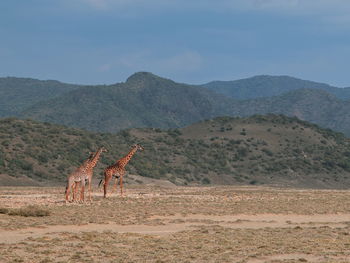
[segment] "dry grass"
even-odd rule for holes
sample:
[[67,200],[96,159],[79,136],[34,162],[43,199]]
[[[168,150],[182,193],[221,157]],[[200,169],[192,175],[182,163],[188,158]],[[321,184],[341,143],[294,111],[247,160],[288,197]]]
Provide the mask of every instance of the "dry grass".
[[[170,189],[149,187],[127,189],[128,197],[122,198],[116,196],[103,200],[100,192],[95,194],[93,204],[63,204],[63,189],[55,188],[0,188],[0,201],[7,210],[34,205],[51,213],[44,217],[25,217],[13,216],[6,213],[0,214],[0,226],[4,234],[11,235],[23,234],[27,238],[14,242],[6,242],[0,246],[0,262],[243,262],[255,263],[264,262],[350,262],[350,191],[312,190],[295,190],[254,187],[208,187],[174,188]],[[67,226],[56,232],[39,233],[36,227],[46,227],[51,225]],[[148,234],[142,233],[139,229],[158,229],[159,233]],[[125,232],[119,231],[124,226],[131,230]],[[79,225],[85,226],[83,232],[79,231]],[[168,229],[170,233],[160,232]]]
[[[264,258],[269,262],[304,262],[322,262],[349,262],[350,254],[349,228],[344,229],[320,228],[294,228],[290,229],[282,228],[271,229],[267,228],[255,230],[249,229],[232,229],[219,226],[202,226],[193,230],[181,232],[162,237],[157,236],[125,233],[121,234],[110,232],[87,232],[78,234],[62,233],[57,236],[44,236],[40,238],[31,239],[15,245],[7,245],[2,254],[3,261],[16,259],[27,260],[22,262],[40,262],[48,257],[51,261],[60,262],[184,262],[249,262],[254,259]],[[273,259],[275,255],[297,255],[289,261],[268,261],[269,257]],[[13,255],[22,255],[16,257]]]

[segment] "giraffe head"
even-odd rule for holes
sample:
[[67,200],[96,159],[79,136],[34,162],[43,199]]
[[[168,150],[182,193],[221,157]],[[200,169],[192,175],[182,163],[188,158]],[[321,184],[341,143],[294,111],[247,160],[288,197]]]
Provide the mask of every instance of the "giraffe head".
[[89,152],[89,157],[87,158],[91,160],[93,158],[94,154],[94,152]]
[[101,152],[108,152],[108,150],[104,147],[102,146],[100,149]]
[[137,144],[134,144],[133,147],[134,148],[137,150],[143,151],[144,149],[141,145]]

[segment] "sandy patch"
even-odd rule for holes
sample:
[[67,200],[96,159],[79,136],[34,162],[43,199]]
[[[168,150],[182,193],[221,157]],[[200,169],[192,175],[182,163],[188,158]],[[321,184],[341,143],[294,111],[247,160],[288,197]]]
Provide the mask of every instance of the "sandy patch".
[[30,237],[34,238],[64,232],[75,233],[96,231],[99,232],[110,231],[118,233],[133,233],[162,236],[181,231],[187,230],[194,227],[198,228],[202,225],[217,225],[237,229],[255,229],[268,228],[321,227],[334,227],[341,228],[347,226],[346,222],[350,222],[350,214],[294,215],[262,214],[256,215],[235,215],[231,216],[199,215],[193,215],[183,216],[179,215],[169,216],[155,216],[151,218],[155,220],[160,219],[166,224],[156,225],[121,225],[113,223],[103,224],[69,225],[63,225],[49,226],[41,228],[30,228],[12,231],[6,231],[0,230],[1,243],[16,243],[24,240]]

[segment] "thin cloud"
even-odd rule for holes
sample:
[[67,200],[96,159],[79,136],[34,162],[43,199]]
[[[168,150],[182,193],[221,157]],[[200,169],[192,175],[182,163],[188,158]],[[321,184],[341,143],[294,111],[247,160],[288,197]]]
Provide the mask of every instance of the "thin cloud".
[[100,67],[98,69],[99,72],[106,72],[110,71],[112,67],[111,66],[111,65],[107,63],[108,64],[104,64],[100,65]]
[[220,10],[227,11],[227,7],[232,10],[252,9],[259,10],[282,11],[280,10],[289,11],[301,11],[310,13],[339,12],[343,13],[350,10],[350,0],[268,0],[220,0],[216,1],[208,0],[196,0],[192,1],[184,0],[132,0],[134,1],[126,0],[77,0],[84,4],[96,8],[107,8],[114,9],[123,7],[124,8],[136,9],[139,7],[143,7],[148,6],[150,10],[154,8],[158,9],[161,8],[165,9],[172,8],[176,8],[185,10],[194,9]]
[[[154,8],[157,10],[160,8],[165,8],[170,5],[171,5],[172,1],[166,0],[161,1],[159,0],[131,0],[133,1],[127,0],[77,0],[83,4],[91,7],[98,10],[118,10],[123,11],[127,10],[131,11],[133,10],[137,10],[141,7],[146,7],[150,9]],[[173,1],[176,2],[178,1]]]
[[106,0],[86,0],[84,1],[92,7],[99,9],[106,9],[108,5],[108,4]]
[[101,0],[75,0],[76,3],[79,2],[81,6],[89,7],[96,11],[114,12],[116,15],[127,16],[148,16],[156,13],[175,12],[202,12],[235,12],[254,12],[272,14],[281,14],[289,16],[317,16],[323,21],[333,23],[339,26],[341,21],[347,22],[350,18],[350,0],[259,0],[220,0],[216,1],[208,0],[194,0],[190,1],[186,0]]
[[316,14],[339,13],[343,13],[350,9],[350,1],[346,0],[316,0],[318,1],[312,0],[248,0],[248,2],[251,2],[251,7],[262,10],[278,11],[282,11],[289,12],[297,14]]
[[131,1],[133,2],[126,0],[79,0],[83,3],[88,5],[93,8],[100,10],[105,10],[123,7],[126,7],[131,6],[136,4],[141,1]]
[[194,71],[199,70],[202,64],[202,58],[199,53],[192,51],[185,51],[187,52],[180,53],[168,58],[162,59],[157,63],[160,68],[166,68],[167,70],[184,71]]
[[146,68],[156,72],[166,72],[170,71],[185,72],[191,72],[196,71],[200,69],[203,63],[203,59],[201,55],[197,52],[188,50],[169,56],[164,57],[160,57],[152,52],[148,51],[141,51],[132,53],[124,56],[118,59],[118,64],[123,67],[131,69],[135,71]]

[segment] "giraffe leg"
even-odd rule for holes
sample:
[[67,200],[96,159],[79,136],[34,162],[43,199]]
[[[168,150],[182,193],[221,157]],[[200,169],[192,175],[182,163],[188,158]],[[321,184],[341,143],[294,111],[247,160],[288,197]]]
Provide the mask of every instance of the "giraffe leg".
[[74,202],[78,202],[81,201],[81,197],[82,196],[78,197],[79,187],[81,183],[82,182],[75,182],[74,185],[74,191],[73,200]]
[[116,177],[115,180],[113,188],[114,192],[118,193],[117,192],[117,189],[118,177]]
[[75,199],[75,193],[76,195],[75,191],[75,187],[76,189],[75,184],[74,182],[71,187],[72,194],[72,198],[71,201],[74,201]]
[[69,198],[70,196],[70,192],[72,189],[72,192],[74,192],[72,188],[73,188],[74,181],[71,180],[73,179],[68,179],[68,180],[65,193],[65,199],[66,203],[70,202]]
[[122,197],[123,195],[123,176],[121,176],[120,179],[120,191]]
[[81,187],[80,191],[80,195],[79,202],[83,202],[85,201],[84,197],[85,199],[85,182],[80,182],[80,187]]
[[76,202],[77,196],[77,188],[78,188],[77,186],[77,182],[74,182],[72,186],[72,201],[75,202]]
[[84,199],[85,185],[85,181],[83,182],[81,182],[81,188],[80,197],[80,201],[84,203],[85,200]]
[[65,192],[65,202],[68,203],[69,201],[70,188],[69,184],[67,184]]
[[105,174],[104,187],[104,198],[108,197],[107,196],[107,189],[110,179],[111,181],[112,176],[107,174]]
[[123,179],[125,174],[125,170],[123,170],[120,174],[120,184],[121,196],[123,196]]
[[88,182],[88,187],[89,197],[89,201],[92,202],[91,193],[91,187],[92,189],[91,184],[91,179],[89,179]]

